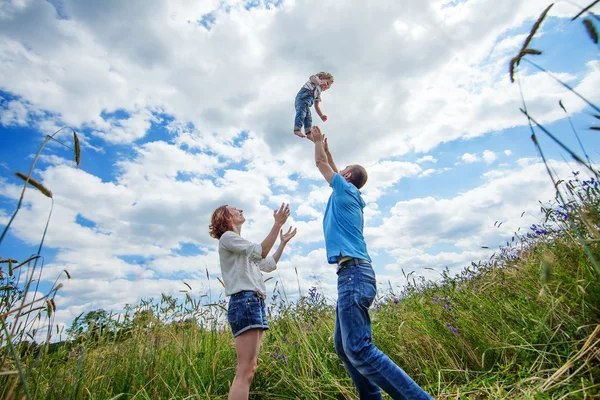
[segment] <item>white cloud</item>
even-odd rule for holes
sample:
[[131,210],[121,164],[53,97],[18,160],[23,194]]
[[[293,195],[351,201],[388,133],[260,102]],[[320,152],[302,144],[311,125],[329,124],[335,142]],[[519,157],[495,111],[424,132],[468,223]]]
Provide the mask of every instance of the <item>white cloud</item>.
[[439,171],[436,170],[434,169],[428,169],[424,171],[418,176],[422,177],[426,177],[431,175]]
[[476,154],[466,153],[462,155],[460,159],[464,162],[470,164],[468,163],[473,163],[478,161],[479,159]]
[[512,155],[512,151],[507,149],[507,150],[504,151],[504,153],[507,157],[508,156]]
[[488,164],[490,164],[494,162],[497,158],[497,154],[492,151],[489,150],[485,150],[483,153],[482,157],[484,161]]
[[433,156],[427,155],[429,156],[425,156],[418,159],[417,160],[416,162],[419,164],[426,162],[436,163],[438,161]]
[[383,193],[387,189],[402,179],[406,177],[416,176],[422,172],[422,168],[416,164],[406,162],[390,161],[384,161],[367,167],[369,178],[363,191],[367,201],[376,201]]
[[[337,83],[324,95],[323,108],[331,119],[324,125],[338,151],[363,164],[378,156],[382,140],[388,143],[388,155],[402,155],[414,148],[422,152],[444,142],[527,123],[518,110],[518,88],[507,81],[506,62],[523,35],[498,39],[499,35],[536,18],[547,3],[541,0],[524,3],[513,0],[498,5],[490,0],[467,2],[459,7],[444,7],[415,0],[392,6],[343,5],[285,2],[269,10],[263,5],[247,10],[240,1],[230,1],[226,7],[213,2],[170,3],[154,0],[150,3],[112,3],[92,4],[69,1],[61,2],[61,10],[68,19],[59,19],[50,1],[34,6],[34,2],[5,4],[0,39],[0,58],[11,61],[0,66],[0,87],[26,99],[31,114],[47,109],[66,124],[86,127],[110,142],[127,143],[143,137],[154,118],[150,113],[161,112],[173,115],[177,121],[193,123],[208,141],[224,142],[246,128],[265,140],[276,151],[306,143],[294,140],[291,132],[294,95],[311,72],[325,69],[333,71]],[[564,94],[549,78],[537,73],[524,80],[526,93],[545,93],[528,99],[531,109],[542,115],[541,121],[563,117],[550,110]],[[195,22],[211,10],[216,21],[209,31]],[[122,109],[130,116],[121,120],[103,115]],[[5,118],[22,122],[25,115],[21,108]],[[300,41],[294,21],[308,21]],[[356,25],[372,26],[357,36]],[[550,15],[564,15],[563,9],[557,5]],[[347,50],[361,48],[361,57],[357,57]],[[332,16],[344,14],[345,19],[332,23]],[[326,41],[327,48],[305,44]],[[304,146],[300,158],[309,156],[308,146]],[[583,106],[573,99],[572,112]],[[498,56],[485,60],[491,49]],[[295,49],[284,58],[282,49]],[[593,100],[599,95],[588,89]],[[320,11],[316,17],[312,10],[317,6]]]
[[[538,215],[539,205],[538,200],[547,201],[554,197],[554,189],[548,182],[544,164],[533,160],[521,159],[518,168],[494,171],[490,174],[483,176],[487,179],[483,185],[450,198],[437,199],[433,197],[420,198],[397,202],[391,210],[391,216],[383,221],[380,226],[367,228],[365,232],[370,248],[396,249],[395,251],[414,248],[426,250],[440,244],[452,244],[462,251],[472,252],[484,246],[491,247],[500,242],[502,237],[511,236],[521,226],[529,226],[532,221],[520,220],[520,214],[525,211],[532,216]],[[564,163],[552,162],[552,166],[561,177],[568,177],[571,172],[570,167]],[[506,220],[500,230],[493,225],[494,221],[502,219]],[[520,192],[519,196],[513,195]]]

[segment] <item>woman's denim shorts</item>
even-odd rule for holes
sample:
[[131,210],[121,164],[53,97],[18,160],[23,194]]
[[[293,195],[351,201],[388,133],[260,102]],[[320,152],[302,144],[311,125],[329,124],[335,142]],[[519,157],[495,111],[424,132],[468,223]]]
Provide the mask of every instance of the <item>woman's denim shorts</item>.
[[261,329],[265,330],[269,329],[266,317],[265,304],[263,298],[253,291],[241,291],[230,296],[228,312],[228,319],[234,338],[251,329]]

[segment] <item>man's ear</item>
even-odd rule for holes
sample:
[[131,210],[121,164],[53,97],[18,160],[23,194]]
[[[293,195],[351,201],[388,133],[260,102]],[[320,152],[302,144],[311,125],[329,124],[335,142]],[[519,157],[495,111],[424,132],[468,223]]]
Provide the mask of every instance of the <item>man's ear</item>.
[[346,172],[343,176],[346,180],[350,179],[352,175],[352,173],[350,172]]

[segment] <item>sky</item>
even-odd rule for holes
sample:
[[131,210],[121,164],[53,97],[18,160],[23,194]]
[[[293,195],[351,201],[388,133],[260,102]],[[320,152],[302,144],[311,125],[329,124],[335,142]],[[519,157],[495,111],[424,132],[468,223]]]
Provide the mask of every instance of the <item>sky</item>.
[[[445,268],[456,274],[472,262],[486,259],[513,236],[542,221],[539,204],[553,200],[555,190],[532,142],[526,117],[521,112],[521,91],[529,113],[570,147],[582,154],[566,115],[570,117],[591,159],[598,158],[598,134],[588,128],[596,122],[592,109],[550,77],[524,62],[517,68],[517,83],[509,82],[508,61],[517,54],[536,19],[551,2],[539,0],[431,0],[381,1],[253,0],[144,0],[91,2],[67,0],[10,0],[0,3],[0,228],[6,225],[17,204],[22,182],[13,173],[27,171],[45,136],[66,125],[74,128],[81,142],[81,164],[76,167],[71,150],[51,141],[44,149],[32,175],[54,193],[54,208],[43,251],[44,267],[39,291],[43,293],[57,280],[65,284],[56,297],[56,324],[67,327],[78,314],[100,308],[119,313],[125,305],[166,294],[179,296],[189,283],[195,296],[222,297],[217,241],[208,235],[211,212],[224,203],[243,209],[247,220],[241,236],[260,243],[273,225],[273,210],[283,202],[291,203],[292,213],[285,226],[298,229],[267,286],[270,292],[277,281],[292,300],[315,285],[333,302],[336,297],[335,265],[327,265],[321,219],[331,190],[315,167],[313,143],[293,135],[294,96],[311,75],[323,70],[333,74],[336,82],[322,96],[321,108],[329,120],[321,123],[313,109],[313,120],[327,136],[337,167],[361,163],[370,177],[362,192],[365,202],[365,235],[381,293],[391,286],[398,292],[410,271],[436,282]],[[587,35],[581,20],[570,21],[580,8],[565,1],[554,6],[530,45],[544,54],[529,57],[591,101],[600,103],[600,49]],[[34,190],[27,190],[24,204],[0,247],[0,257],[24,260],[36,252],[52,202]],[[557,176],[567,179],[580,168],[539,130],[539,142]],[[71,147],[73,138],[66,129],[55,137]]]

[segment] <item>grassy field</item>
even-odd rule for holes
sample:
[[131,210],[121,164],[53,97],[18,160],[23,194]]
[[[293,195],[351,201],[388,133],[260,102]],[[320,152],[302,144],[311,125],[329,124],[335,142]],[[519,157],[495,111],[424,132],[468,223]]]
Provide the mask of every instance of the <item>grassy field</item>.
[[[598,239],[600,187],[597,181],[579,181],[575,179],[569,183],[582,200],[568,209],[558,206],[547,208],[548,224],[531,227],[529,233],[517,238],[490,259],[470,266],[457,276],[444,275],[441,281],[434,284],[412,276],[407,277],[408,286],[398,293],[380,282],[380,295],[372,310],[375,343],[436,398],[493,399],[593,398],[600,395],[600,277],[585,249],[577,239],[577,233],[584,230],[587,247],[597,259],[600,254]],[[26,381],[30,395],[40,399],[225,399],[235,371],[235,355],[231,333],[222,323],[226,306],[224,302],[208,305],[189,295],[183,303],[167,296],[129,308],[117,319],[100,310],[88,313],[73,323],[70,340],[44,348],[23,343],[17,346],[23,366],[32,367]],[[356,398],[353,386],[334,351],[333,337],[334,307],[314,288],[298,301],[288,303],[277,289],[270,310],[272,328],[265,336],[251,397],[258,399],[337,399]],[[17,399],[25,393],[17,375],[1,376],[5,397],[10,390]]]

